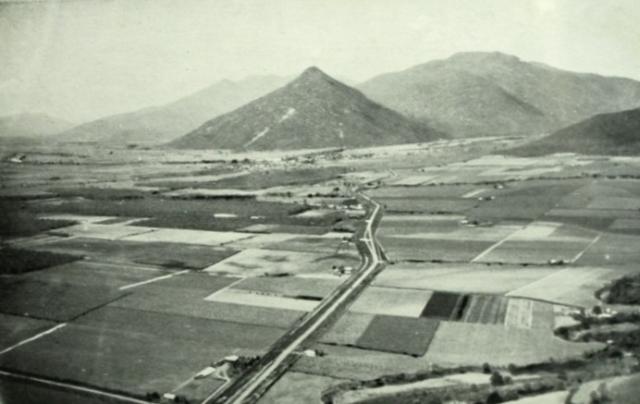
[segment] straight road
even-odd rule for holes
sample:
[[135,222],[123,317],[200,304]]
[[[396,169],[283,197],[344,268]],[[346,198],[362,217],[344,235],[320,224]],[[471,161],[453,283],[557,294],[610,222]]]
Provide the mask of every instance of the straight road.
[[309,337],[323,325],[328,318],[344,306],[364,282],[371,279],[373,274],[382,267],[382,260],[374,238],[375,234],[374,224],[379,220],[381,212],[381,206],[366,195],[358,195],[372,207],[362,230],[356,236],[356,242],[363,257],[362,266],[346,282],[341,285],[331,294],[295,328],[282,337],[262,359],[258,366],[258,370],[251,373],[246,377],[237,379],[221,392],[215,392],[203,401],[202,404],[221,402],[236,404],[248,402],[261,387],[273,377],[278,375],[286,364],[291,355],[298,350]]

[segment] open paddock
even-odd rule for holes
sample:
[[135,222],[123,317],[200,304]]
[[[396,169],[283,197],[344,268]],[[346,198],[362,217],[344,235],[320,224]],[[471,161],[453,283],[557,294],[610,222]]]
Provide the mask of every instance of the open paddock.
[[195,244],[118,240],[112,240],[106,241],[101,239],[83,238],[73,238],[45,244],[35,247],[39,250],[67,253],[89,257],[94,260],[102,260],[112,262],[129,262],[152,265],[168,268],[191,269],[202,269],[212,265],[234,254],[236,251],[224,248],[216,248]]
[[52,321],[0,313],[0,351],[1,351],[34,336],[55,326],[57,324]]
[[424,307],[431,297],[432,291],[422,290],[401,289],[372,286],[368,286],[350,307],[349,311],[360,313],[379,314],[395,316],[420,317]]
[[628,275],[638,273],[638,269],[631,267],[567,267],[527,285],[509,292],[508,296],[532,299],[561,304],[588,308],[602,303],[595,296],[595,292],[613,280]]
[[347,312],[320,338],[320,342],[327,344],[336,345],[356,346],[359,339],[368,328],[375,316],[371,314]]
[[466,310],[462,319],[463,322],[489,324],[503,324],[506,317],[508,306],[508,300],[501,296],[489,295],[473,295],[471,296]]
[[461,264],[432,264],[402,263],[389,266],[378,275],[374,281],[374,285],[410,289],[426,289],[467,293],[503,294],[536,281],[558,271],[558,267],[525,267],[505,265]]
[[331,386],[346,381],[336,378],[302,373],[293,371],[289,371],[284,375],[258,400],[257,404],[297,404],[301,403],[316,404],[321,402],[321,396],[323,391]]
[[595,350],[602,349],[605,345],[598,343],[577,343],[569,342],[554,336],[550,330],[537,330],[514,328],[510,328],[500,325],[455,322],[441,322],[424,359],[437,365],[474,365],[479,366],[486,362],[496,366],[507,366],[512,363],[518,365],[523,365],[544,362],[552,358],[559,361],[580,357],[583,353]]
[[420,318],[413,318],[396,316],[376,315],[356,342],[356,346],[367,349],[406,354],[416,356],[424,355],[436,332],[440,322],[436,320]]
[[214,246],[218,246],[242,239],[252,237],[244,233],[232,232],[224,232],[184,229],[156,229],[156,230],[126,237],[125,240],[130,241],[151,242],[174,243],[192,244]]
[[380,236],[379,240],[384,247],[387,254],[392,261],[436,261],[459,262],[469,262],[492,245],[492,241],[470,240],[428,240],[417,238],[407,238]]
[[329,256],[321,254],[279,250],[253,249],[246,249],[204,270],[207,272],[222,274],[228,274],[247,277],[252,276],[310,273],[323,272],[330,273],[333,266],[340,265],[346,265],[343,254]]
[[576,262],[578,265],[593,266],[616,266],[631,265],[640,263],[640,235],[602,234],[602,236],[591,246],[585,252]]
[[507,240],[488,252],[476,258],[476,262],[493,263],[520,264],[547,264],[552,261],[558,261],[573,262],[584,251],[589,247],[592,240],[576,241],[569,242],[565,241],[538,240],[534,241]]
[[337,345],[318,344],[313,347],[324,352],[324,356],[311,358],[302,356],[294,365],[293,370],[312,374],[355,380],[369,380],[391,374],[404,373],[409,373],[427,370],[430,368],[430,364],[421,358],[416,358],[408,355]]
[[311,311],[319,304],[319,300],[313,299],[296,298],[259,293],[252,291],[229,288],[219,292],[215,292],[210,296],[204,299],[210,302],[217,302],[231,304],[255,306],[266,308],[281,309],[306,312]]
[[73,380],[78,382],[143,396],[146,392],[157,391],[163,393],[172,390],[182,382],[210,363],[231,354],[257,355],[283,333],[278,329],[148,312],[115,308],[103,308],[42,338],[20,347],[0,357],[0,364],[3,368],[61,380]]
[[[238,283],[233,284],[232,288],[260,293],[284,296],[293,297],[310,297],[318,299],[322,299],[334,290],[341,282],[339,279],[318,279],[295,277],[251,277],[242,280]],[[363,293],[368,293],[368,289]]]
[[463,213],[475,207],[479,201],[468,199],[415,199],[393,198],[378,198],[377,201],[384,207],[386,211],[400,213],[435,213],[458,214]]
[[74,284],[55,282],[43,282],[35,280],[15,278],[0,278],[0,311],[4,313],[57,321],[69,321],[91,310],[122,297],[123,293],[106,286],[96,285],[87,285],[83,287]]
[[11,247],[12,246],[2,246],[0,249],[0,275],[11,275],[27,273],[32,271],[36,271],[75,261],[81,258],[79,256],[68,254],[43,251],[37,251]]
[[112,306],[193,317],[215,320],[270,326],[281,328],[287,328],[304,314],[299,311],[219,302],[208,301],[204,299],[219,291],[223,290],[241,279],[239,278],[221,277],[212,276],[202,273],[181,275],[133,289],[133,293],[113,303]]

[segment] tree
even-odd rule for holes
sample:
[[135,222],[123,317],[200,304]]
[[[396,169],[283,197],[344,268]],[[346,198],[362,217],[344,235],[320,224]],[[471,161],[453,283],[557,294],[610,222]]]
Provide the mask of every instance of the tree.
[[495,370],[494,370],[490,378],[491,385],[496,386],[500,386],[504,385],[505,382],[503,377],[499,371]]

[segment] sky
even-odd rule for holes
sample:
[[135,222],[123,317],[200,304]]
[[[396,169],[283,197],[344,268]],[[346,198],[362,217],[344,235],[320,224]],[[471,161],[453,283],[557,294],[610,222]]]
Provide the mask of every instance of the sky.
[[565,69],[640,79],[640,2],[636,0],[256,0],[91,0],[4,2],[0,0],[0,115],[23,112],[44,112],[76,123],[172,101],[224,79],[238,80],[248,76],[271,74],[292,77],[312,64],[337,77],[356,83],[382,73],[399,70],[464,51],[498,51]]

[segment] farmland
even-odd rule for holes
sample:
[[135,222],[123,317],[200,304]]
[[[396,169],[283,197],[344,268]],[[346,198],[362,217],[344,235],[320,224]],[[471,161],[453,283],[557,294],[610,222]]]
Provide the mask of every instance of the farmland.
[[[3,275],[0,279],[0,352],[0,371],[66,383],[55,391],[63,402],[101,401],[68,386],[84,386],[144,399],[151,392],[179,394],[195,403],[225,385],[224,377],[195,375],[235,354],[244,359],[265,355],[282,336],[294,329],[361,266],[362,252],[353,231],[365,221],[349,188],[355,184],[385,208],[375,237],[388,262],[291,355],[291,366],[260,399],[259,403],[315,401],[332,386],[349,381],[390,380],[400,374],[417,375],[432,370],[467,366],[478,372],[485,363],[503,371],[512,366],[561,366],[569,361],[593,361],[612,352],[601,339],[571,339],[573,327],[586,327],[592,308],[633,313],[635,306],[608,305],[597,293],[621,277],[638,275],[638,180],[608,175],[622,171],[625,176],[640,172],[640,164],[572,157],[541,159],[464,156],[417,148],[411,158],[398,159],[409,147],[374,152],[370,160],[349,152],[303,165],[279,156],[236,162],[198,153],[191,163],[162,163],[151,151],[128,170],[100,155],[101,165],[83,158],[88,170],[81,175],[61,164],[12,166],[1,202],[12,208],[2,240]],[[26,404],[38,403],[47,388],[25,380],[0,375],[4,396],[24,394],[25,385],[32,384]],[[387,163],[393,168],[380,170],[371,161]],[[611,366],[619,372],[623,364]]]

